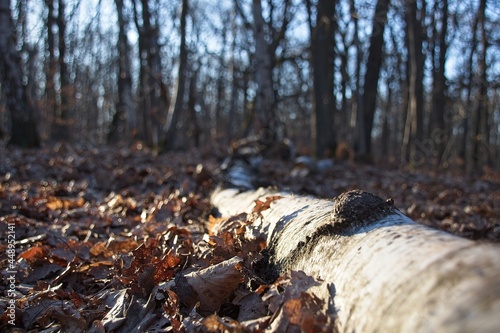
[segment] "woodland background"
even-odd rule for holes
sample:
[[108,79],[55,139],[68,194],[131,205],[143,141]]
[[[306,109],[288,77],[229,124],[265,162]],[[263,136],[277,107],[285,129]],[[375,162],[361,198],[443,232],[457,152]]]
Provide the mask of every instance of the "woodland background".
[[[417,222],[480,242],[500,242],[500,61],[500,7],[497,0],[218,0],[163,1],[155,0],[0,0],[0,236],[1,276],[11,277],[8,267],[16,267],[16,289],[11,296],[8,283],[0,284],[0,331],[141,332],[254,332],[296,330],[307,332],[335,332],[336,315],[324,313],[325,305],[308,289],[320,282],[296,270],[271,281],[263,274],[269,266],[265,239],[248,239],[245,231],[272,203],[257,200],[252,212],[222,217],[209,199],[217,185],[227,183],[228,164],[246,161],[247,151],[265,156],[254,166],[255,178],[251,184],[330,199],[355,188],[378,194]],[[441,295],[438,306],[447,307],[459,291],[451,281]],[[15,298],[15,322],[7,311]],[[15,254],[6,239],[15,233]],[[204,290],[194,290],[190,286],[209,286]]]
[[0,0],[2,72],[0,114],[0,128],[3,137],[13,144],[26,147],[61,141],[92,145],[141,143],[163,150],[226,145],[233,140],[255,134],[271,142],[291,139],[298,153],[308,153],[319,157],[355,157],[363,161],[386,162],[399,166],[432,168],[453,167],[472,175],[500,165],[500,114],[499,91],[500,5],[494,0],[362,0],[253,0],[215,1],[201,0],[163,1],[153,0],[97,0],[93,1],[47,0],[40,2],[29,0]]

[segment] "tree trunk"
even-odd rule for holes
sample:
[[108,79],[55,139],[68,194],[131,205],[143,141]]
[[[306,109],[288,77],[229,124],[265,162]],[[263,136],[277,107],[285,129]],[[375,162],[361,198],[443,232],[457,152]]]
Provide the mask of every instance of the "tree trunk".
[[226,71],[225,67],[226,67],[225,59],[227,47],[227,30],[225,24],[222,29],[222,38],[221,53],[219,57],[219,71],[216,86],[217,86],[216,91],[217,91],[216,98],[217,98],[215,106],[213,129],[214,137],[216,140],[222,138],[225,127],[222,120],[225,113],[226,105],[226,84],[225,86]]
[[123,0],[115,0],[115,3],[117,11],[119,32],[118,33],[118,76],[117,80],[118,94],[118,100],[116,103],[116,112],[114,116],[108,136],[108,142],[111,143],[124,139],[133,139],[137,132],[137,121],[134,106],[132,87],[131,62],[129,42],[128,42],[126,25],[127,21],[124,15],[124,7]]
[[218,189],[211,195],[211,202],[224,217],[252,211],[255,200],[277,195],[282,197],[272,202],[270,209],[261,212],[262,216],[246,229],[249,236],[266,238],[270,264],[266,276],[275,278],[289,270],[300,270],[323,281],[313,292],[327,304],[326,313],[337,318],[339,332],[497,332],[500,326],[500,284],[500,249],[498,245],[474,242],[415,223],[386,201],[366,192],[352,191],[340,195],[332,201],[299,196],[262,189],[242,193],[236,189]]
[[[226,132],[227,134],[225,142],[228,146],[233,139],[236,132],[238,132],[238,127],[236,127],[236,121],[238,93],[239,87],[237,86],[242,84],[238,78],[238,65],[236,60],[237,52],[237,45],[236,41],[237,37],[236,20],[236,13],[231,14],[231,34],[232,38],[231,47],[231,59],[229,65],[230,66],[229,71],[231,76],[230,97],[228,112],[228,120],[226,128]],[[233,11],[236,12],[236,9]]]
[[349,52],[350,44],[349,46],[346,40],[346,33],[345,31],[340,34],[342,35],[343,51],[339,54],[340,60],[340,67],[341,83],[340,94],[341,98],[340,105],[340,109],[337,116],[334,117],[334,128],[336,132],[336,138],[340,138],[344,141],[350,142],[350,133],[352,132],[350,126],[350,113],[348,109],[349,101],[348,102],[347,89],[350,84],[350,74],[348,70],[348,63],[350,59]]
[[489,159],[487,155],[488,151],[484,150],[487,133],[486,131],[488,119],[488,101],[487,90],[488,86],[487,69],[487,53],[488,43],[485,28],[485,22],[486,18],[485,14],[486,8],[486,0],[481,0],[478,8],[477,17],[478,27],[480,30],[480,34],[481,52],[478,56],[478,79],[479,84],[477,100],[477,104],[473,114],[472,121],[473,134],[471,138],[471,147],[467,172],[469,175],[482,173],[482,165]]
[[140,82],[139,89],[142,106],[142,123],[143,131],[142,135],[148,145],[155,146],[159,145],[160,135],[160,130],[162,126],[162,114],[167,107],[168,97],[166,94],[162,80],[162,67],[160,49],[160,29],[158,25],[158,20],[153,17],[155,11],[151,7],[150,0],[140,0],[141,6],[141,11],[138,10],[136,0],[132,1],[134,9],[134,19],[139,35]]
[[360,124],[363,123],[360,108],[362,104],[361,99],[361,67],[363,56],[362,46],[359,37],[359,17],[357,11],[356,12],[355,0],[349,0],[350,10],[352,14],[353,26],[353,39],[352,43],[356,53],[356,62],[354,76],[354,89],[352,99],[353,100],[351,114],[351,124],[355,125],[350,128],[355,131],[351,138],[351,143],[357,152],[359,150],[360,142],[365,142],[364,136],[361,130]]
[[[445,67],[447,48],[447,40],[446,42],[448,23],[448,0],[445,0],[440,3],[441,8],[441,31],[434,37],[439,46],[437,53],[436,59],[433,59],[434,66],[433,79],[432,102],[432,127],[431,138],[436,146],[437,159],[435,164],[439,165],[443,156],[445,146],[448,140],[449,132],[446,128],[445,120],[446,100],[446,84]],[[436,2],[436,7],[440,4]]]
[[[67,51],[66,34],[66,19],[65,10],[66,6],[64,0],[52,1],[54,0],[45,0],[48,9],[47,28],[47,44],[49,56],[49,60],[47,72],[47,82],[46,87],[49,111],[53,114],[51,134],[51,139],[58,141],[70,141],[72,132],[70,128],[72,124],[71,117],[71,106],[74,102],[73,94],[74,90],[70,82],[70,76],[66,60]],[[59,90],[56,86],[56,77],[59,77]],[[57,26],[57,41],[53,29]],[[57,58],[55,53],[56,47],[58,52]],[[57,2],[57,8],[54,7]]]
[[45,69],[45,108],[46,108],[45,112],[50,120],[49,125],[52,128],[57,120],[57,116],[59,107],[59,103],[57,102],[55,86],[55,78],[57,67],[55,52],[56,47],[54,29],[56,23],[54,13],[54,0],[44,0],[47,7],[46,28],[46,47],[47,51]]
[[271,52],[270,47],[266,40],[265,29],[265,22],[262,15],[262,7],[261,0],[253,0],[252,10],[254,22],[255,54],[255,80],[257,84],[257,90],[254,109],[255,111],[255,128],[256,133],[270,138],[273,142],[276,135],[272,122],[273,119],[274,93],[272,82],[272,69]]
[[[382,108],[383,108],[381,117],[382,119],[382,128],[380,141],[380,145],[381,149],[380,156],[381,160],[387,161],[390,156],[393,156],[391,150],[394,146],[391,141],[391,135],[390,119],[392,115],[392,109],[393,89],[389,84],[391,79],[397,81],[391,72],[387,81],[387,98]],[[392,125],[396,121],[391,121]]]
[[198,94],[197,93],[198,73],[201,66],[199,64],[197,69],[193,68],[191,70],[191,75],[189,79],[189,90],[187,107],[189,123],[190,123],[189,130],[195,147],[200,147],[201,127],[200,129],[197,113],[196,111]]
[[465,83],[463,87],[467,92],[465,99],[465,114],[461,122],[461,126],[463,130],[462,139],[458,156],[464,160],[465,172],[471,170],[470,164],[471,162],[469,158],[470,144],[470,132],[469,125],[471,121],[471,110],[473,107],[473,101],[472,101],[474,82],[474,59],[476,55],[477,45],[478,26],[479,22],[479,16],[476,14],[471,29],[472,35],[471,33],[470,48],[467,60],[466,74],[464,72],[464,79]]
[[405,140],[404,144],[406,151],[406,157],[414,166],[419,165],[425,162],[426,152],[422,152],[419,147],[423,144],[424,135],[423,122],[423,82],[424,56],[422,52],[422,45],[423,41],[421,20],[417,16],[418,9],[416,1],[410,1],[407,5],[406,12],[408,52],[409,56],[408,62],[409,70],[409,99],[407,119],[405,129]]
[[20,57],[17,51],[15,29],[12,19],[9,0],[0,0],[0,67],[2,86],[6,96],[6,104],[11,120],[11,127],[9,144],[16,145],[25,148],[30,148],[39,147],[40,143],[37,125],[35,121],[34,106],[28,95],[27,89],[23,82],[23,76]]
[[188,51],[186,41],[186,34],[187,18],[189,7],[188,0],[182,0],[182,8],[180,22],[180,32],[181,36],[180,45],[179,64],[177,81],[174,106],[170,108],[168,118],[163,149],[167,151],[173,149],[175,146],[175,142],[177,131],[177,124],[184,107],[184,95],[185,91],[188,61]]
[[312,123],[312,130],[313,142],[315,146],[315,154],[317,158],[322,158],[326,156],[333,156],[335,143],[334,115],[335,107],[333,89],[334,53],[335,17],[335,0],[320,0],[317,5],[316,27],[311,27],[311,49],[312,57],[311,65],[313,71],[314,109]]
[[70,75],[66,59],[67,54],[66,31],[66,18],[65,9],[66,7],[65,0],[58,0],[58,12],[56,21],[58,29],[58,48],[59,54],[58,59],[60,83],[60,108],[55,128],[55,140],[69,141],[71,140],[72,132],[71,107],[74,102],[72,95],[73,89],[70,82]]
[[390,1],[388,0],[378,0],[374,14],[372,32],[370,39],[370,46],[369,50],[367,68],[364,81],[362,102],[358,107],[358,119],[360,122],[358,129],[358,158],[371,160],[371,138],[375,113],[378,88],[378,82],[382,59],[383,52],[382,51],[384,40],[384,32],[387,19],[387,13]]

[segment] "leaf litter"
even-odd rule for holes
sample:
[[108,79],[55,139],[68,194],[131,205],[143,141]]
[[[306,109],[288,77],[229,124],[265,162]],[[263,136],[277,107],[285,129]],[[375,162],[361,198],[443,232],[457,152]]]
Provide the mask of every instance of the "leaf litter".
[[[283,276],[279,288],[261,279],[254,270],[254,264],[261,259],[265,243],[262,239],[245,239],[245,229],[255,216],[269,207],[274,198],[258,203],[252,214],[221,218],[213,216],[208,198],[216,183],[214,172],[219,162],[213,157],[203,156],[198,152],[158,155],[144,148],[135,147],[118,149],[108,148],[96,149],[62,144],[33,152],[9,148],[0,165],[2,176],[0,187],[0,214],[2,238],[6,233],[8,225],[14,225],[16,234],[16,329],[26,332],[264,332],[277,319],[281,324],[289,314],[287,297],[275,298],[286,291],[283,281],[291,278]],[[5,313],[8,302],[6,286],[0,287],[0,325],[5,329],[12,328]],[[6,242],[1,242],[2,267],[7,263]],[[302,323],[292,316],[287,322],[298,328]],[[6,278],[9,272],[2,268],[2,276]],[[273,297],[266,296],[269,290],[274,290]],[[284,314],[273,316],[278,311]]]
[[[320,283],[302,272],[291,271],[274,281],[266,281],[259,268],[266,245],[263,239],[246,239],[245,229],[280,197],[270,197],[256,203],[252,213],[220,218],[211,209],[208,196],[218,182],[216,170],[222,159],[196,151],[160,155],[139,145],[126,148],[93,148],[61,144],[35,151],[5,148],[0,164],[0,230],[3,240],[10,224],[15,226],[16,246],[16,330],[20,332],[310,332],[335,331],[334,313],[309,290]],[[438,179],[429,174],[396,173],[360,165],[334,164],[329,170],[310,173],[306,179],[295,176],[293,163],[265,160],[258,171],[262,182],[301,193],[330,198],[352,188],[362,188],[394,199],[395,205],[416,220],[469,238],[498,241],[500,237],[499,209],[500,187],[496,180],[482,179],[468,183],[449,177]],[[3,330],[12,329],[5,311],[9,301],[5,284],[0,285],[0,325]],[[7,242],[2,240],[0,256],[3,278],[7,278]]]

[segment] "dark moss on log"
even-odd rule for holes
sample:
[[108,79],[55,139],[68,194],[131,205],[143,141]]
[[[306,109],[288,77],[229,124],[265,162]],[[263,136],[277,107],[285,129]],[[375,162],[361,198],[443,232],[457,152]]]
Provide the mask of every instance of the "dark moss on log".
[[326,226],[328,234],[347,235],[357,232],[360,228],[367,227],[389,215],[393,214],[396,210],[390,198],[386,201],[371,193],[358,190],[353,190],[341,194],[335,198],[331,218],[331,224]]

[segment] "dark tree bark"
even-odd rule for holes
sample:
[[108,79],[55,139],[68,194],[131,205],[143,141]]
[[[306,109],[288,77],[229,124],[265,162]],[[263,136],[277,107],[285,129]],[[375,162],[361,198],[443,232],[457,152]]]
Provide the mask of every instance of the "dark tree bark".
[[317,158],[322,158],[328,156],[332,156],[335,150],[335,135],[334,122],[335,104],[333,90],[334,55],[335,41],[334,39],[336,27],[335,18],[335,12],[336,0],[319,0],[317,6],[316,12],[317,14],[315,27],[310,26],[311,34],[311,65],[313,73],[314,109],[312,123],[312,136],[315,147],[314,151]]
[[[46,114],[50,116],[52,123],[56,121],[59,107],[59,103],[57,102],[55,86],[55,77],[57,69],[57,61],[55,53],[56,48],[54,28],[56,27],[56,22],[54,4],[54,0],[44,0],[47,8],[46,27],[46,49],[48,56],[45,72],[45,102]],[[51,128],[54,124],[50,124]]]
[[[400,103],[398,103],[398,127],[395,135],[397,139],[394,144],[399,156],[399,162],[401,165],[405,165],[407,161],[405,156],[403,156],[404,150],[402,143],[404,141],[405,127],[408,114],[408,106],[409,102],[408,93],[408,68],[407,63],[400,52],[397,52],[395,56],[396,58],[397,78],[397,85],[399,88]],[[392,42],[396,49],[398,48],[397,33],[392,25],[390,32]]]
[[393,148],[393,144],[391,142],[391,129],[389,124],[391,116],[393,92],[393,90],[388,82],[392,79],[395,79],[393,75],[388,75],[388,81],[386,85],[387,87],[387,98],[382,108],[382,130],[381,134],[380,143],[381,149],[380,156],[382,160],[387,160],[391,153],[391,149]]
[[127,21],[124,15],[124,7],[123,0],[115,0],[115,3],[117,11],[119,32],[118,33],[118,80],[117,85],[118,89],[118,93],[116,105],[116,109],[108,136],[108,142],[112,143],[124,139],[133,139],[137,132],[137,123],[134,105],[132,89],[131,61],[129,44],[127,36],[127,28],[126,30]]
[[486,0],[481,0],[478,8],[477,17],[478,27],[480,31],[480,37],[481,53],[478,54],[478,83],[479,85],[476,106],[472,119],[473,127],[473,135],[471,139],[471,145],[469,161],[470,161],[467,172],[469,175],[482,173],[482,166],[489,161],[488,152],[483,150],[484,146],[487,146],[487,139],[488,133],[486,130],[488,127],[488,97],[487,92],[488,88],[487,67],[487,55],[488,43],[485,26],[486,22]]
[[[73,122],[71,113],[75,102],[75,92],[74,87],[71,83],[68,65],[66,60],[67,56],[67,49],[66,32],[67,20],[65,11],[66,5],[64,0],[45,0],[47,11],[46,25],[48,62],[45,72],[46,77],[45,92],[47,113],[51,115],[51,139],[58,141],[67,141],[71,139]],[[56,78],[59,78],[59,90],[56,85]]]
[[[134,19],[139,35],[139,46],[140,70],[139,78],[140,82],[139,87],[139,96],[141,105],[142,117],[142,136],[148,145],[153,146],[158,146],[160,142],[160,133],[162,125],[162,115],[168,107],[168,98],[166,89],[162,81],[162,66],[159,41],[160,35],[158,20],[153,19],[154,10],[152,10],[150,0],[138,0],[133,0],[134,12]],[[138,12],[136,2],[141,2],[141,13]]]
[[348,107],[350,102],[347,93],[347,89],[352,85],[351,77],[348,66],[350,59],[349,50],[352,45],[347,39],[347,35],[351,32],[349,28],[343,31],[337,27],[338,34],[341,36],[342,44],[342,50],[338,54],[340,61],[340,65],[339,69],[341,78],[340,89],[340,94],[341,98],[338,116],[334,116],[333,120],[336,139],[335,141],[340,140],[347,142],[351,142],[351,118],[350,120],[351,113]]
[[433,60],[434,65],[433,78],[432,101],[432,124],[431,139],[436,143],[437,165],[441,162],[446,144],[449,138],[449,132],[446,126],[445,120],[446,100],[446,82],[445,69],[446,55],[448,47],[446,39],[448,28],[448,0],[444,0],[440,2],[436,2],[435,7],[440,6],[440,14],[441,30],[438,32],[434,31],[435,42],[438,46],[437,56]]
[[[407,113],[403,146],[403,156],[408,161],[415,165],[419,165],[425,162],[425,156],[419,147],[423,142],[424,137],[423,118],[423,92],[424,56],[422,52],[423,36],[422,24],[421,20],[417,15],[418,10],[417,5],[417,1],[408,1],[406,11],[408,53],[409,81],[409,103]],[[425,3],[426,0],[421,0]]]
[[217,81],[217,99],[215,107],[214,118],[214,125],[213,123],[215,138],[217,139],[221,137],[224,131],[223,121],[222,121],[225,109],[226,109],[226,84],[225,86],[226,68],[225,59],[227,48],[227,30],[225,24],[222,30],[222,38],[221,53],[218,60],[219,70]]
[[25,148],[35,148],[40,146],[40,141],[35,117],[34,106],[31,99],[29,98],[27,89],[23,82],[23,76],[20,57],[17,51],[15,27],[12,19],[9,0],[0,0],[0,63],[2,86],[4,92],[6,96],[6,105],[10,115],[11,123],[10,137],[9,144],[15,145]]
[[241,86],[241,82],[238,78],[238,68],[236,59],[237,51],[237,46],[236,39],[237,34],[236,25],[236,16],[234,12],[231,19],[231,33],[232,35],[231,52],[230,70],[229,70],[231,77],[231,86],[229,106],[228,113],[228,120],[226,129],[227,133],[226,144],[229,144],[233,139],[236,133],[239,129],[236,125],[237,103],[239,87],[237,86]]
[[58,9],[56,21],[58,29],[58,60],[60,84],[60,101],[59,112],[55,118],[56,122],[53,131],[53,140],[70,141],[72,136],[72,130],[71,109],[74,102],[72,86],[70,82],[70,76],[66,59],[67,54],[66,31],[66,18],[65,9],[66,7],[65,0],[58,0]]
[[356,63],[354,77],[353,97],[352,98],[353,102],[351,111],[352,115],[351,117],[355,120],[355,133],[351,137],[351,144],[358,150],[359,145],[360,123],[364,123],[361,120],[361,111],[360,109],[362,104],[361,77],[361,68],[363,57],[363,52],[361,44],[359,37],[359,19],[358,15],[356,11],[355,0],[349,0],[349,4],[353,22],[353,39],[352,43],[355,50],[356,56]]
[[[262,7],[261,0],[253,0],[252,11],[254,23],[255,55],[255,80],[257,84],[257,89],[254,109],[255,115],[254,119],[255,123],[255,133],[268,135],[274,142],[275,130],[272,126],[274,101],[274,92],[272,80],[272,55],[270,46],[266,40],[265,27],[266,23],[262,15]],[[270,133],[262,133],[264,131]]]
[[387,12],[389,8],[390,0],[378,0],[375,9],[373,21],[372,33],[370,37],[370,43],[367,66],[363,88],[363,97],[361,100],[361,105],[358,106],[358,118],[359,123],[358,130],[358,149],[357,154],[360,159],[371,159],[372,147],[372,142],[371,138],[377,98],[379,74],[382,62],[384,36],[384,32],[387,19]]
[[196,110],[197,104],[197,93],[198,73],[199,69],[192,69],[191,74],[189,80],[189,94],[187,106],[188,116],[190,126],[189,130],[194,143],[194,147],[200,147],[201,130],[198,119]]
[[179,119],[184,108],[184,101],[186,86],[186,80],[188,64],[188,51],[186,41],[186,34],[187,18],[189,10],[189,4],[188,0],[182,0],[182,7],[180,21],[180,34],[181,36],[180,43],[179,64],[177,81],[174,106],[170,108],[167,123],[163,149],[167,151],[172,149],[175,147],[175,143],[177,131],[177,127]]
[[463,80],[464,80],[463,88],[467,91],[465,113],[462,122],[463,133],[461,145],[459,153],[459,157],[464,160],[465,171],[471,170],[470,165],[470,127],[471,117],[473,105],[473,85],[475,73],[474,72],[474,57],[476,56],[477,46],[477,36],[479,20],[479,16],[476,15],[471,27],[472,37],[470,43],[470,48],[467,60],[467,67],[465,71]]

